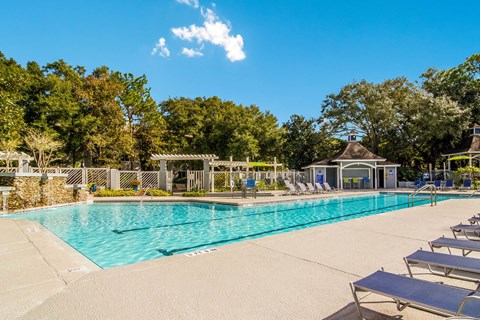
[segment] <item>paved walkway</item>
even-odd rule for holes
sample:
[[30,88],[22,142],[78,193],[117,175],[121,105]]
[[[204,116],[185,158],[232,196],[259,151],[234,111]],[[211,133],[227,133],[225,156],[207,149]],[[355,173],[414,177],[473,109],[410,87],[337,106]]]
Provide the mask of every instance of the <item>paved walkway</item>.
[[[217,251],[192,257],[178,255],[111,269],[97,270],[84,259],[45,230],[33,231],[27,228],[39,227],[33,223],[19,220],[0,219],[0,274],[2,278],[0,319],[128,319],[331,319],[358,319],[348,283],[373,272],[382,266],[388,271],[399,273],[407,271],[401,258],[420,247],[427,248],[427,241],[450,233],[449,226],[459,223],[478,211],[480,199],[442,201],[437,207],[423,206],[281,234],[219,247]],[[408,308],[400,314],[392,303],[367,305],[375,319],[391,319],[396,315],[402,314],[404,319],[444,319],[438,316]],[[473,283],[461,282],[461,286],[476,287]],[[52,246],[46,246],[35,237],[42,238]],[[54,263],[54,257],[69,263]],[[385,299],[370,295],[366,299]]]

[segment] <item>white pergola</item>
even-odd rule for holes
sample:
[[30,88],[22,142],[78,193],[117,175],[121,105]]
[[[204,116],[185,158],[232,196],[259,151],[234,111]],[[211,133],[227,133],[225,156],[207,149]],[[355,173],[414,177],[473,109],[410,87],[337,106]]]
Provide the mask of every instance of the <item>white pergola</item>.
[[28,165],[30,161],[34,160],[34,158],[27,154],[23,152],[16,152],[0,151],[0,160],[7,161],[17,161],[17,164],[18,172],[24,172],[24,169],[28,170]]
[[166,191],[167,187],[167,161],[190,161],[194,160],[199,161],[203,161],[203,165],[204,171],[203,175],[204,189],[208,190],[210,182],[210,176],[209,171],[210,167],[210,163],[218,158],[218,156],[211,154],[152,154],[151,159],[152,160],[160,161],[160,188]]

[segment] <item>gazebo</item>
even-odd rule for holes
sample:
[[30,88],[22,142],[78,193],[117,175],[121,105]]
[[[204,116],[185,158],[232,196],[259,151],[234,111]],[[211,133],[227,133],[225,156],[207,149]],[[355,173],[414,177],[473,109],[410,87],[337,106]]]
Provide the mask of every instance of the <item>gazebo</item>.
[[397,188],[397,170],[400,165],[389,161],[371,152],[356,140],[357,133],[352,130],[347,136],[347,145],[341,152],[330,158],[315,162],[302,168],[305,170],[306,178],[309,182],[327,182],[332,186],[343,189],[354,188],[364,189],[365,188]]
[[469,166],[472,166],[474,158],[475,159],[479,160],[480,156],[480,125],[475,124],[471,131],[471,135],[458,146],[444,154],[442,156],[447,157],[448,169],[451,170],[451,161],[465,159],[469,159]]

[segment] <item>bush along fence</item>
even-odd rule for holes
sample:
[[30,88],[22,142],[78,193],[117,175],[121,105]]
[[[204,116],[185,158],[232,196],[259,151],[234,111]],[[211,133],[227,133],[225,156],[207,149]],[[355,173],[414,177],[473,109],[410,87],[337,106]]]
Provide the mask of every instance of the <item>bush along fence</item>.
[[[186,171],[186,175],[184,178],[174,179],[172,171],[166,171],[166,177],[162,177],[159,171],[136,171],[122,170],[107,168],[57,168],[47,168],[47,173],[67,174],[66,182],[68,185],[83,184],[91,186],[95,185],[98,190],[127,190],[135,188],[142,189],[161,189],[161,185],[166,185],[166,191],[173,191],[179,190],[194,191],[202,190],[213,192],[229,191],[233,189],[237,190],[241,188],[243,179],[255,179],[261,187],[270,190],[275,189],[283,185],[283,180],[288,179],[293,182],[304,180],[303,172],[295,171],[277,171],[276,174],[272,171],[215,171],[210,173],[209,185],[205,187],[204,180],[205,176],[203,170],[191,171]],[[39,168],[32,167],[28,168],[31,173],[40,173]],[[15,172],[17,168],[9,168],[9,172]],[[0,172],[6,172],[6,168],[0,167]]]

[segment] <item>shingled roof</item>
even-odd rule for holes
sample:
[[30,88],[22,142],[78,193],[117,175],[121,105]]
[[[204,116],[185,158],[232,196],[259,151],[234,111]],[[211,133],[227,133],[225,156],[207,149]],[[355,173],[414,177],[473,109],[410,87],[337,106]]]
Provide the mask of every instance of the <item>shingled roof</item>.
[[370,151],[357,141],[352,141],[347,144],[345,149],[334,157],[331,161],[346,160],[374,160],[385,161],[385,159],[375,154]]
[[310,166],[335,165],[338,164],[335,162],[346,160],[375,160],[379,162],[384,162],[387,160],[375,154],[370,151],[357,141],[350,141],[344,149],[332,157],[330,158],[315,162],[309,165]]
[[461,145],[458,146],[446,153],[444,154],[447,155],[451,154],[472,153],[480,153],[480,136],[476,135],[471,135],[470,137],[463,141]]

